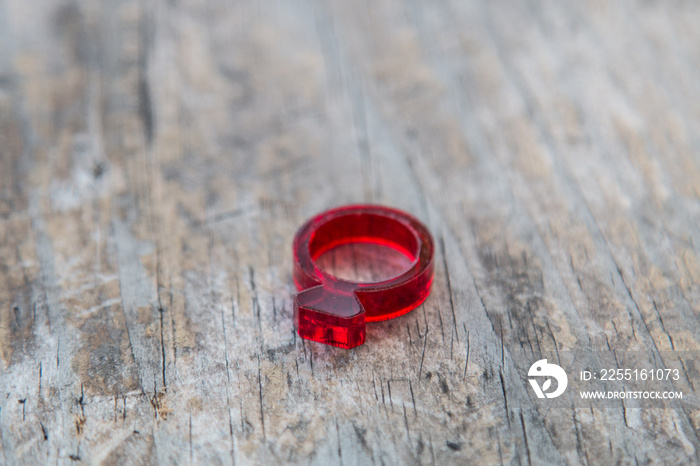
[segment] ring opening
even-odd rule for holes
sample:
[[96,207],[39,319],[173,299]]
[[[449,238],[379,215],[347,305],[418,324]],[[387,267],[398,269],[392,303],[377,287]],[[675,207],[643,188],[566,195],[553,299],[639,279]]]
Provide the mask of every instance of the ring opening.
[[329,220],[318,227],[312,235],[309,244],[309,252],[317,268],[325,273],[341,280],[353,282],[375,282],[387,280],[400,275],[416,263],[419,250],[419,241],[414,232],[400,221],[386,216],[364,213],[343,215]]

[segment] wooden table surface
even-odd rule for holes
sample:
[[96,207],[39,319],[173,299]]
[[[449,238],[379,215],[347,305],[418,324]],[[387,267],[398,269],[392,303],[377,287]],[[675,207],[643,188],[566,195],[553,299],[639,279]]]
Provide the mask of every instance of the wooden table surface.
[[[146,463],[245,464],[313,463],[318,464],[522,464],[697,463],[700,459],[700,405],[693,402],[700,365],[676,355],[700,350],[700,6],[692,1],[344,1],[104,0],[0,0],[0,464]],[[293,328],[291,239],[303,220],[329,207],[358,202],[382,203],[407,210],[428,224],[436,239],[436,275],[430,299],[409,315],[369,327],[366,345],[347,351],[299,339]],[[536,398],[526,378],[529,365],[548,354],[567,355],[582,351],[648,352],[656,367],[681,368],[685,401],[643,407],[633,400],[549,406]]]

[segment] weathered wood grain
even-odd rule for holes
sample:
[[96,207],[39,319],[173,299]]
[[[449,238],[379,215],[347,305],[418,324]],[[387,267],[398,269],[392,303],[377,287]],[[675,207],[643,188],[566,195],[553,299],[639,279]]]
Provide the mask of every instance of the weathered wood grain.
[[[700,351],[700,9],[695,2],[415,1],[270,1],[2,0],[0,12],[0,462],[8,464],[106,463],[277,464],[516,463],[521,464],[698,463],[700,456],[700,406],[677,403],[655,408],[626,403],[544,409],[534,401],[524,374],[542,354],[591,350],[646,351],[660,367],[679,367],[678,352]],[[348,351],[300,340],[292,327],[291,238],[304,219],[331,206],[372,201],[409,210],[429,225],[438,243],[433,295],[410,315],[369,327],[367,345]],[[685,377],[675,386],[696,397],[697,368],[683,367]]]

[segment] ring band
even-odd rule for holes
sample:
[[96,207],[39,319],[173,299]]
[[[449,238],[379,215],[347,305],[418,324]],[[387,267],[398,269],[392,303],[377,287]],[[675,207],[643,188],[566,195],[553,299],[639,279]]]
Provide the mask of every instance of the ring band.
[[[365,323],[391,319],[403,315],[420,305],[429,295],[433,277],[434,242],[427,228],[413,216],[396,209],[374,205],[350,205],[326,211],[307,221],[296,233],[293,244],[294,256],[294,282],[299,291],[294,298],[294,316],[296,329],[302,338],[347,349],[363,344],[365,340]],[[320,269],[315,262],[322,254],[338,246],[350,243],[370,243],[389,247],[403,254],[412,261],[408,269],[396,277],[376,282],[355,282],[338,278]]]

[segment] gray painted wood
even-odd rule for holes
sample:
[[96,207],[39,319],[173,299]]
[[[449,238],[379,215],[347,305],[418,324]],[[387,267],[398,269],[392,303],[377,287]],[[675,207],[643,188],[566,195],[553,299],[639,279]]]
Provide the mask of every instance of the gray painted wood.
[[[661,366],[676,367],[675,353],[700,350],[700,156],[700,6],[692,2],[429,2],[385,0],[377,2],[297,2],[4,0],[0,6],[0,461],[7,464],[138,463],[273,464],[517,463],[522,464],[697,463],[700,407],[687,403],[645,408],[622,402],[613,406],[577,405],[549,410],[534,401],[524,373],[543,354],[582,350],[647,351]],[[384,203],[412,212],[428,224],[437,239],[436,276],[432,296],[410,315],[370,326],[366,345],[346,351],[300,340],[292,326],[291,238],[307,217],[332,206],[358,202]],[[683,367],[686,378],[675,386],[694,396],[693,368]]]

